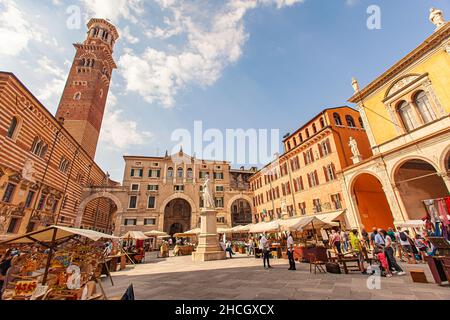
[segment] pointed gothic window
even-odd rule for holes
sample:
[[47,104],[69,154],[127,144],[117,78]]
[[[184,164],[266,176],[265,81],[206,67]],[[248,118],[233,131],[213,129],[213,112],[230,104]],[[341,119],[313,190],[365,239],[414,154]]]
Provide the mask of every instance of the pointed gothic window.
[[76,92],[73,99],[77,101],[81,100],[81,96],[82,96],[81,92],[77,92],[77,94]]

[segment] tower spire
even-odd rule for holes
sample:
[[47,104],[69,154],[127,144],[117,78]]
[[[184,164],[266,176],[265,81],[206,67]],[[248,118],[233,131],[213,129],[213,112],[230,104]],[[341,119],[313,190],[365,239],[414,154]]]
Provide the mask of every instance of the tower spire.
[[95,156],[100,131],[102,123],[113,70],[117,68],[112,55],[115,43],[119,37],[116,27],[106,20],[93,18],[87,24],[88,30],[87,37],[83,43],[78,43],[74,44],[76,51],[75,57],[66,83],[56,115],[56,118],[64,118],[65,122],[64,126],[89,155],[93,159]]

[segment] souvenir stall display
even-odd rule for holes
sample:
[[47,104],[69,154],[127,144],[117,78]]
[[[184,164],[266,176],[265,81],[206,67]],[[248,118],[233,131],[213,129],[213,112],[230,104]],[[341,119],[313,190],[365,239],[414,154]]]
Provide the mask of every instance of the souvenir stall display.
[[446,240],[450,240],[450,197],[446,197],[444,198],[432,199],[424,200],[423,202],[426,208],[427,212],[427,216],[423,218],[426,224],[426,228],[434,233],[435,237],[442,237],[446,239]]
[[[39,231],[33,232],[23,236],[0,243],[0,247],[14,248],[19,254],[12,259],[11,266],[6,273],[2,300],[87,300],[106,299],[102,286],[98,279],[101,275],[101,271],[106,259],[105,252],[105,244],[101,239],[111,237],[94,231],[76,229],[53,226]],[[100,287],[100,293],[97,293],[97,286]]]
[[175,240],[176,239],[174,248],[173,253],[175,256],[179,256],[192,255],[192,254],[195,250],[196,246],[196,240],[198,236],[198,234],[191,232],[187,232],[185,233],[179,233],[174,235]]

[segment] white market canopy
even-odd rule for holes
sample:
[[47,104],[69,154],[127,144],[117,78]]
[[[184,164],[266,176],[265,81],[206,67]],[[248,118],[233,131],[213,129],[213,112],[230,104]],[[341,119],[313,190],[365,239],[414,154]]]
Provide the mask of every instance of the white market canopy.
[[405,228],[416,228],[425,227],[425,221],[421,220],[408,220],[408,221],[396,223],[394,224],[398,227]]
[[197,235],[201,233],[201,229],[200,228],[197,228],[184,232],[184,234],[197,234]]
[[237,226],[230,229],[230,233],[248,233],[250,229],[250,226],[252,225],[246,225],[242,226]]
[[145,240],[149,239],[143,232],[139,231],[129,231],[129,232],[120,238],[124,239],[128,239],[141,240]]
[[166,237],[170,236],[166,233],[161,231],[153,230],[154,231],[145,232],[144,234],[145,236],[154,237]]
[[230,233],[232,232],[231,230],[233,229],[227,228],[217,228],[217,233],[222,234]]
[[280,223],[279,225],[278,221],[273,221],[271,222],[263,222],[253,225],[251,225],[249,229],[249,233],[255,233],[274,232],[279,232],[280,230]]
[[117,239],[117,237],[110,235],[91,230],[72,228],[60,226],[52,226],[43,229],[26,234],[21,236],[15,237],[0,243],[0,245],[7,244],[23,244],[40,242],[41,243],[50,243],[54,241],[57,242],[64,239],[68,239],[75,236],[81,236],[89,239],[95,241],[102,239]]

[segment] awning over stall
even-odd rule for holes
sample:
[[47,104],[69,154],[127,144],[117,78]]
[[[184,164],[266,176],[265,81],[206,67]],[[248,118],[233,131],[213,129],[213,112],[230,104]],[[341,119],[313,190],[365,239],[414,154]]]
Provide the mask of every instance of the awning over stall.
[[280,230],[280,223],[279,225],[278,221],[273,221],[271,222],[264,222],[260,223],[250,226],[249,232],[251,233],[255,233],[274,232],[279,232]]
[[55,241],[58,242],[61,240],[70,238],[76,236],[81,236],[89,239],[95,241],[102,239],[119,239],[111,235],[106,234],[91,230],[71,228],[67,227],[57,226],[52,226],[17,237],[15,237],[0,243],[0,245],[7,244],[22,244],[39,242],[42,243],[50,243]]
[[421,220],[407,220],[409,221],[401,222],[397,222],[393,223],[398,227],[405,228],[416,228],[425,227],[425,221]]
[[336,221],[339,221],[339,219],[345,212],[345,210],[340,210],[342,211],[339,211],[328,213],[323,214],[315,215],[315,217],[330,225],[335,226],[339,226],[339,223]]
[[125,234],[125,235],[120,238],[124,239],[143,240],[145,240],[149,239],[143,232],[139,231],[129,231],[129,232]]
[[170,236],[166,233],[161,231],[153,230],[154,231],[145,232],[144,235],[151,237],[166,237]]

